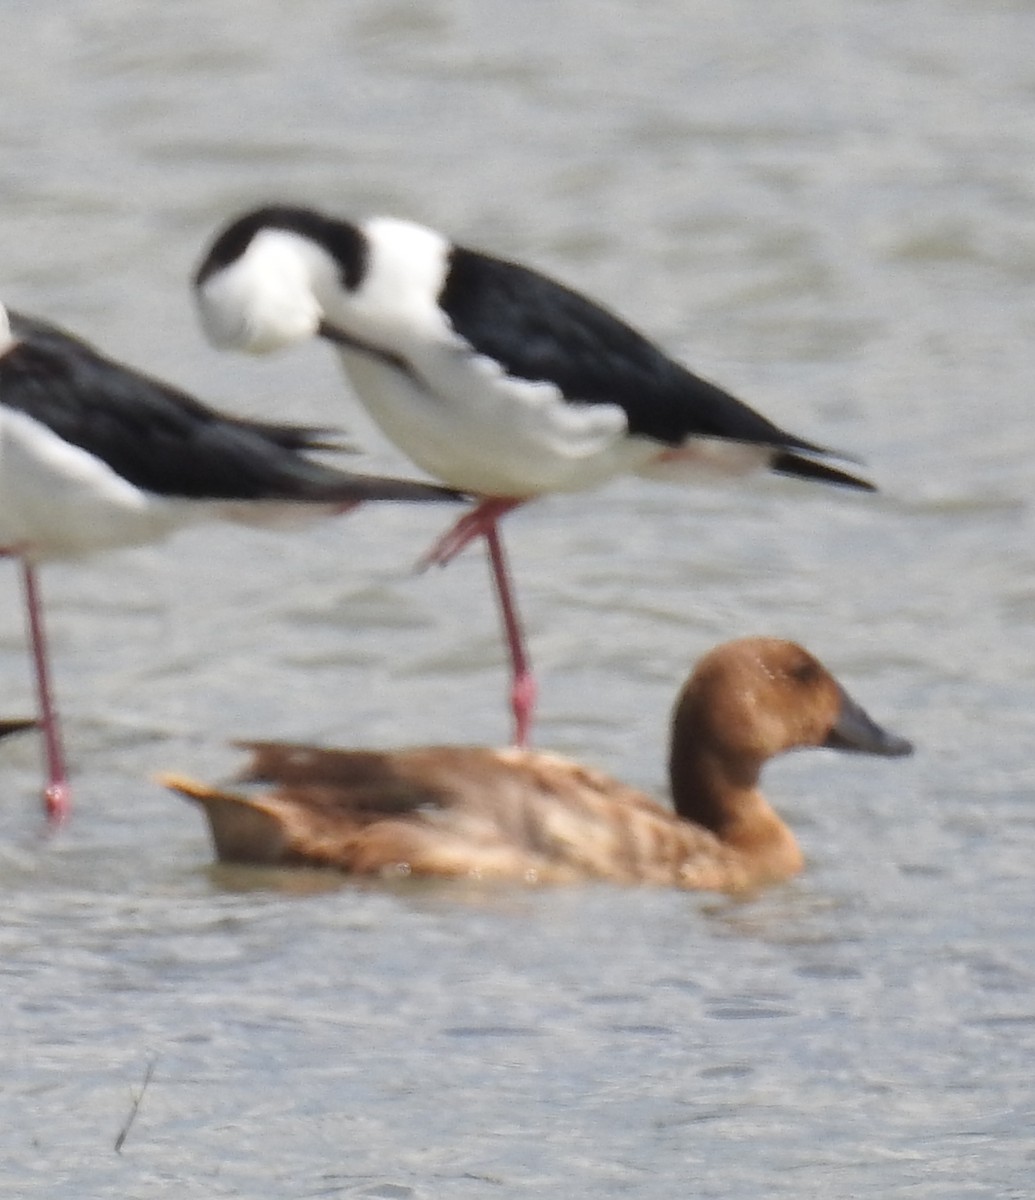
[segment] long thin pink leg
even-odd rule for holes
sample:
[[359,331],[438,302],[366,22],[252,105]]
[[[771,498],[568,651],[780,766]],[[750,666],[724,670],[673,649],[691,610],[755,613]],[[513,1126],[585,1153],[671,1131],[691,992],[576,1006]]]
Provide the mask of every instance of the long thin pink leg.
[[503,621],[505,634],[512,665],[511,705],[515,723],[514,743],[519,746],[527,745],[537,694],[537,686],[531,668],[514,596],[514,592],[498,526],[498,519],[524,502],[521,498],[491,497],[482,500],[450,527],[418,562],[418,571],[433,565],[446,565],[473,541],[480,537],[486,540],[492,574]]
[[514,744],[520,747],[527,746],[537,695],[537,685],[531,667],[513,592],[511,578],[498,526],[494,522],[485,533],[491,569],[499,603],[512,664],[511,705],[515,723]]
[[62,747],[58,717],[53,698],[41,601],[35,567],[23,558],[22,563],[24,587],[33,659],[35,669],[42,731],[44,740],[47,780],[44,796],[44,804],[47,820],[55,826],[67,820],[71,810],[71,791],[69,786]]
[[479,537],[488,537],[502,516],[524,503],[522,499],[493,497],[482,500],[460,518],[438,539],[418,562],[417,570],[422,571],[433,565],[444,566],[456,557],[470,544]]

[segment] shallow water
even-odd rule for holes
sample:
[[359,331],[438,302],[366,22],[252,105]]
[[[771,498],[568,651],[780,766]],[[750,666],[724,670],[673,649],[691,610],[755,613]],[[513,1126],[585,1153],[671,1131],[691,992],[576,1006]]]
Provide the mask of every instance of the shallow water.
[[[443,514],[373,510],[293,536],[199,529],[161,547],[45,570],[58,682],[78,789],[77,817],[55,840],[38,836],[38,745],[30,736],[0,746],[1,1193],[58,1197],[365,1196],[1025,1197],[1035,1174],[1035,934],[1032,921],[1035,652],[1031,383],[1035,373],[1035,8],[1015,2],[678,3],[358,3],[146,4],[135,0],[8,6],[0,51],[5,300],[70,326],[120,356],[243,412],[347,424],[382,469],[405,467],[347,400],[330,355],[313,346],[264,363],[216,354],[196,330],[185,281],[211,231],[233,210],[274,196],[418,218],[472,244],[525,259],[600,297],[790,429],[863,457],[884,489],[875,499],[774,480],[687,490],[629,479],[593,495],[543,501],[506,520],[542,690],[540,741],[660,791],[667,707],[691,659],[724,638],[763,631],[802,639],[879,718],[920,746],[906,763],[801,754],[773,766],[767,786],[810,858],[804,877],[747,903],[646,890],[355,886],[331,876],[215,869],[199,815],[151,782],[165,768],[214,777],[233,768],[232,737],[279,736],[360,745],[505,739],[502,659],[484,563],[476,552],[428,577],[410,571]],[[0,666],[6,715],[32,710],[15,570],[0,573]],[[154,1073],[120,1151],[113,1149],[150,1062]]]

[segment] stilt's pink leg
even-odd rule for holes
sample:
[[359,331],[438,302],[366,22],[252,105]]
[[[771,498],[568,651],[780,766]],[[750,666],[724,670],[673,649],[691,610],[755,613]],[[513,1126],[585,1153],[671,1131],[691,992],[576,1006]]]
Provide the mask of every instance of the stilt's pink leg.
[[513,678],[511,692],[511,704],[515,723],[514,744],[520,747],[527,746],[537,695],[537,685],[530,665],[521,624],[517,613],[510,574],[498,527],[494,521],[485,533],[491,569],[499,603],[512,664]]
[[458,520],[432,546],[418,562],[418,570],[422,571],[433,565],[444,566],[453,560],[472,542],[480,537],[488,537],[501,517],[523,503],[521,499],[495,497],[482,500]]
[[44,805],[48,821],[55,825],[67,820],[71,810],[71,793],[67,778],[57,713],[51,689],[49,664],[41,603],[35,567],[26,560],[22,560],[24,589],[40,710],[40,720],[44,741],[47,776],[47,782],[44,794]]
[[515,723],[514,743],[524,747],[528,741],[537,695],[537,685],[531,668],[517,611],[511,579],[497,524],[500,518],[524,502],[521,498],[491,497],[481,501],[445,532],[419,561],[417,570],[423,570],[432,565],[446,565],[479,537],[485,538],[512,665],[511,705]]

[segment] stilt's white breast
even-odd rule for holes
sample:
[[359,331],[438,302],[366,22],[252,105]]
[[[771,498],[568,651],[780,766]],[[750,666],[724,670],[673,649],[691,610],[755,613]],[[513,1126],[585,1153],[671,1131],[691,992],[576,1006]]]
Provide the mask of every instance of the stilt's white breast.
[[42,424],[23,413],[2,407],[0,400],[0,547],[25,547],[30,558],[39,559],[79,555],[117,546],[140,544],[160,538],[192,519],[183,502],[152,496],[129,483],[99,459],[64,440]]
[[0,548],[18,550],[34,561],[81,556],[109,549],[147,544],[165,538],[178,529],[214,519],[261,528],[296,528],[339,510],[337,505],[300,504],[289,501],[202,499],[157,495],[135,486],[93,455],[69,443],[27,415],[0,405]]
[[9,317],[6,308],[0,303],[0,356],[4,355],[16,345],[16,340],[12,334]]

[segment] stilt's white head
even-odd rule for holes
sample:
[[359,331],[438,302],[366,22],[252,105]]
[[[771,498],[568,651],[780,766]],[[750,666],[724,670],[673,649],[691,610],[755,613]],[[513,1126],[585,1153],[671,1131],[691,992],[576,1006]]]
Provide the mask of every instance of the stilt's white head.
[[316,335],[324,316],[321,298],[350,287],[360,271],[363,252],[362,236],[351,226],[331,220],[308,209],[268,208],[250,212],[232,222],[219,234],[199,268],[194,281],[201,322],[207,337],[217,346],[261,353],[277,350]]

